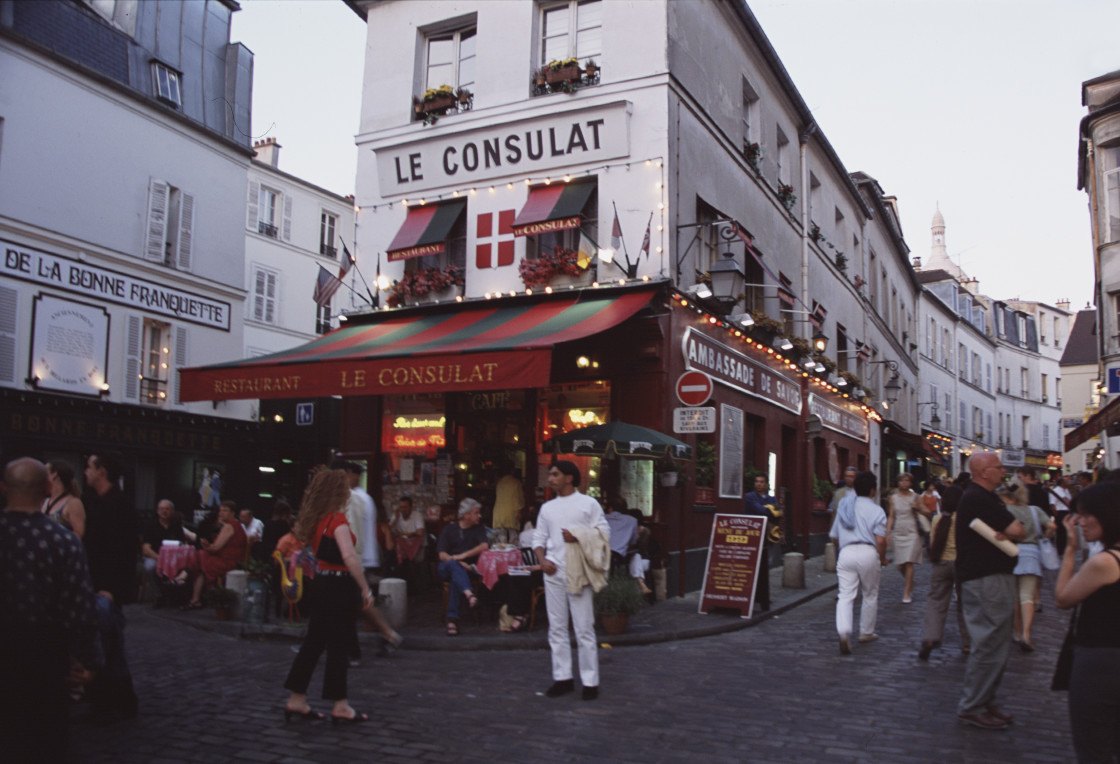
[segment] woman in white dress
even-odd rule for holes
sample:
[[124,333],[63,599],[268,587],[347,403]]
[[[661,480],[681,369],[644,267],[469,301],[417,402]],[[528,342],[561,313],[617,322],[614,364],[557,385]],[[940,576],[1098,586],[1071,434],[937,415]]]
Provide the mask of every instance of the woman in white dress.
[[914,574],[914,565],[921,562],[922,540],[918,525],[918,514],[928,518],[928,511],[919,494],[911,490],[913,479],[909,473],[901,473],[897,479],[897,489],[890,494],[888,504],[887,536],[893,550],[894,561],[904,577],[904,592],[902,602],[908,604],[912,602],[912,594]]

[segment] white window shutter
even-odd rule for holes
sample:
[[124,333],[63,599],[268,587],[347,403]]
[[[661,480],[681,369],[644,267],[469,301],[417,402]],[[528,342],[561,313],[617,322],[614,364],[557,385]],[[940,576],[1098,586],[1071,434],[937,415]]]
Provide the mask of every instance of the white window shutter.
[[264,314],[264,300],[266,276],[264,271],[258,268],[254,268],[252,276],[253,280],[253,290],[251,314],[253,320],[262,321]]
[[180,193],[179,227],[178,246],[176,269],[190,272],[192,259],[193,234],[194,198],[192,194]]
[[18,307],[18,290],[0,286],[0,382],[14,383],[16,374],[16,338]]
[[283,204],[283,219],[282,238],[286,241],[291,241],[292,198],[290,195],[284,193]]
[[125,346],[125,370],[124,399],[129,402],[138,402],[140,395],[140,376],[142,365],[141,360],[143,336],[143,320],[141,316],[136,314],[127,314],[126,319]]
[[260,184],[254,181],[250,181],[248,185],[247,211],[247,228],[255,232],[259,227],[259,206]]
[[277,274],[269,272],[266,276],[265,323],[274,324],[276,321],[275,313],[277,285]]
[[165,262],[165,251],[167,216],[170,189],[169,185],[165,182],[152,178],[150,181],[146,243],[144,256],[147,261],[161,263]]
[[170,376],[174,388],[170,397],[176,407],[184,406],[180,397],[181,375],[181,370],[188,365],[188,330],[186,326],[174,326],[174,368]]

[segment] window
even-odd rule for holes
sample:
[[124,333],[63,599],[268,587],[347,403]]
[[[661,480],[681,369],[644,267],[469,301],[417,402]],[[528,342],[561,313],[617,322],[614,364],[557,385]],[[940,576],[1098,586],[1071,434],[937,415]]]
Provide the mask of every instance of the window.
[[182,270],[190,271],[192,256],[194,220],[194,196],[162,180],[151,178],[149,184],[148,214],[144,256],[147,261],[164,264]]
[[986,416],[987,422],[987,429],[985,430],[987,439],[987,442],[991,442],[993,433],[992,432],[992,416],[989,412]]
[[[1116,168],[1105,173],[1105,183],[1107,224],[1104,230],[1107,242],[1120,241],[1120,168]],[[1112,150],[1119,153],[1120,150]]]
[[321,214],[320,237],[320,244],[319,248],[320,254],[331,258],[335,258],[337,254],[337,248],[332,244],[335,240],[335,234],[338,217],[324,210]]
[[247,227],[251,230],[269,237],[290,241],[291,237],[292,197],[277,190],[265,186],[255,181],[249,181],[247,212]]
[[985,435],[983,429],[983,413],[979,407],[972,407],[972,413],[973,437],[979,439],[983,439]]
[[869,254],[869,272],[870,281],[869,288],[869,298],[873,311],[879,312],[878,298],[879,292],[879,283],[877,267],[877,258],[876,253],[872,250]]
[[1022,314],[1016,315],[1018,331],[1018,343],[1020,347],[1027,347],[1027,320],[1026,316]]
[[139,393],[141,404],[157,406],[164,405],[168,396],[168,383],[170,376],[170,362],[171,328],[169,324],[148,319],[143,319],[140,353]]
[[[440,253],[409,258],[405,260],[405,273],[407,274],[431,268],[445,269],[452,266],[460,269],[460,273],[464,273],[466,266],[467,222],[468,214],[460,214],[454,225],[452,226],[444,243],[444,251]],[[545,238],[546,234],[525,238],[534,240]],[[569,230],[547,235],[570,234]],[[576,241],[578,247],[578,237]]]
[[276,324],[277,285],[278,273],[253,265],[252,270],[252,283],[251,316],[253,320],[270,324]]
[[325,306],[316,305],[316,314],[315,333],[319,335],[325,334],[331,330],[331,310],[329,305]]
[[951,337],[949,329],[944,329],[942,335],[942,340],[940,360],[941,363],[947,370],[952,371],[951,354],[950,350],[951,344]]
[[1055,401],[1054,400],[1055,405],[1060,406],[1061,404],[1061,377],[1056,377],[1054,381]]
[[567,0],[563,3],[546,5],[543,12],[541,56],[541,64],[577,57],[582,64],[602,53],[602,0]]
[[966,427],[967,411],[966,403],[963,401],[959,401],[959,428],[958,433],[963,436],[964,436],[967,431]]
[[1048,403],[1049,400],[1048,395],[1048,375],[1042,373],[1041,378],[1041,399],[1042,403]]
[[952,419],[952,397],[951,393],[944,393],[944,406],[943,410],[945,413],[945,427],[951,431]]
[[963,344],[958,344],[958,369],[960,378],[967,379],[968,373],[968,356],[966,348]]
[[160,99],[176,107],[181,107],[180,74],[159,62],[152,62],[152,70],[154,93]]
[[976,353],[972,353],[971,364],[971,381],[975,386],[980,387],[982,383],[981,376],[982,370],[980,356]]
[[792,185],[790,182],[791,177],[790,144],[789,140],[780,126],[776,126],[776,140],[777,150],[776,154],[777,172],[777,177],[780,184]]
[[987,392],[992,393],[992,368],[990,363],[985,363],[986,379],[986,388]]
[[742,105],[741,109],[742,135],[745,153],[749,144],[761,142],[761,135],[755,133],[760,133],[759,122],[760,98],[747,79],[742,77]]
[[1030,396],[1029,373],[1028,368],[1021,367],[1021,397],[1026,398]]
[[1030,416],[1022,416],[1022,444],[1024,448],[1029,446],[1030,442]]
[[1060,337],[1060,326],[1059,317],[1055,316],[1053,319],[1053,343],[1054,347],[1060,347],[1061,338]]
[[1043,424],[1042,429],[1042,449],[1050,449],[1050,428],[1048,424]]
[[455,90],[461,88],[474,92],[475,80],[477,31],[474,25],[450,32],[430,36],[427,41],[427,54],[425,74],[425,89],[435,89],[445,85]]

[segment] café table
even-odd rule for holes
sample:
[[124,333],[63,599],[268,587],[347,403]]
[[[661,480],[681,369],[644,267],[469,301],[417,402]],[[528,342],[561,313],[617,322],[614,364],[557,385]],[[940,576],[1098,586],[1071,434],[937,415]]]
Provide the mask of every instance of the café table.
[[169,579],[173,578],[183,570],[193,571],[198,569],[198,552],[195,547],[188,545],[170,546],[166,543],[162,543],[159,550],[156,570],[159,575]]
[[480,555],[476,567],[483,583],[488,589],[492,589],[498,581],[500,576],[508,573],[510,566],[517,566],[522,564],[522,555],[520,550],[516,547],[508,549],[493,549],[485,551]]

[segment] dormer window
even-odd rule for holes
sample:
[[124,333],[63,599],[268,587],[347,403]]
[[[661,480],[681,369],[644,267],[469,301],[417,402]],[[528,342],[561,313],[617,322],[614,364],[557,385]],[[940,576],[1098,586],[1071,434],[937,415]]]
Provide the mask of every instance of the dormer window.
[[154,93],[157,98],[168,103],[176,108],[180,108],[182,104],[180,82],[180,73],[161,63],[157,61],[152,62]]

